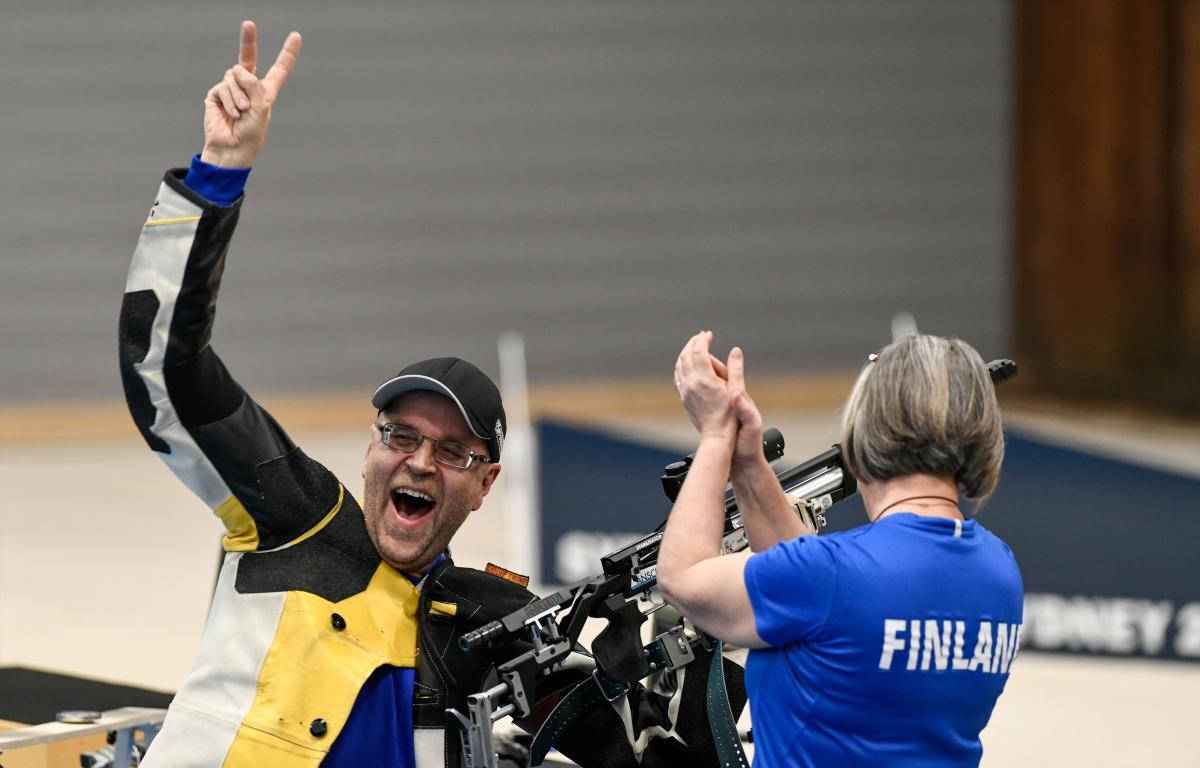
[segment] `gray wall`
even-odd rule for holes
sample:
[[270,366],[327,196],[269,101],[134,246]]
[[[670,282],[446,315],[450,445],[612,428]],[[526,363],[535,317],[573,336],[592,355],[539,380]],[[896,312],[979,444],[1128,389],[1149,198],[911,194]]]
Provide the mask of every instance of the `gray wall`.
[[0,402],[118,395],[115,330],[125,267],[161,173],[199,149],[201,100],[207,88],[235,60],[238,22],[244,16],[259,20],[264,58],[273,57],[289,28],[303,31],[306,45],[254,173],[226,280],[215,342],[237,376],[259,391],[364,389],[418,356],[457,353],[495,371],[495,334],[508,327],[526,333],[532,381],[667,375],[681,342],[695,329],[714,328],[721,346],[744,344],[753,371],[786,372],[850,367],[888,339],[888,320],[897,310],[912,310],[925,330],[962,335],[991,357],[1007,351],[1008,6],[1003,2],[741,3],[720,1],[596,3],[495,0],[487,3],[103,2],[62,7],[23,1],[6,3],[0,30],[0,139],[4,172],[0,176]]

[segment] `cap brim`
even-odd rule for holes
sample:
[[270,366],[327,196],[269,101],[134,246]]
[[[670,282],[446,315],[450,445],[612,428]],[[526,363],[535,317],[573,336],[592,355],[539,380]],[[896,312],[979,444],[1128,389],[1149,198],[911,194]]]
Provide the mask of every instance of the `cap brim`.
[[377,410],[381,410],[398,397],[411,391],[424,390],[436,392],[452,400],[459,410],[472,433],[477,437],[485,441],[491,441],[492,437],[481,433],[455,393],[441,382],[433,378],[417,374],[411,374],[396,377],[381,385],[372,396],[371,403]]

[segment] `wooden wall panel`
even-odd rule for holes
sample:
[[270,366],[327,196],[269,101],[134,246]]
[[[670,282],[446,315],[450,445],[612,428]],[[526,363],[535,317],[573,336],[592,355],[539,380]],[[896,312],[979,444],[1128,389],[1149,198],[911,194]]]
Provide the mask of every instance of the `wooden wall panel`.
[[1195,95],[1200,87],[1200,10],[1195,2],[1179,3],[1168,0],[1071,0],[1053,3],[1019,2],[1016,23],[1017,68],[1015,341],[1028,385],[1051,393],[1111,397],[1200,411],[1200,399],[1192,385],[1200,336],[1195,332],[1200,295],[1197,286],[1199,231],[1193,213],[1200,189],[1195,131],[1200,125],[1200,106]]
[[1180,307],[1178,344],[1185,361],[1186,387],[1194,389],[1200,386],[1200,0],[1183,0],[1179,5],[1177,28],[1179,32],[1178,63],[1178,119],[1176,165],[1177,173],[1179,238],[1176,260]]

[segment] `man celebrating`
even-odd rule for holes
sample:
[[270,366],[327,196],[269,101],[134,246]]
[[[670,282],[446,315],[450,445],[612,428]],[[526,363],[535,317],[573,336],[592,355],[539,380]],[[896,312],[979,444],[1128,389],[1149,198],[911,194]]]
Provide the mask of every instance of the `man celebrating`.
[[[120,367],[130,412],[147,443],[224,523],[226,553],[197,660],[171,706],[144,766],[459,766],[459,738],[445,730],[447,707],[466,711],[466,697],[480,690],[492,662],[519,654],[511,645],[469,654],[459,650],[456,637],[528,604],[531,594],[503,578],[454,565],[446,555],[448,543],[470,512],[479,508],[498,475],[506,425],[499,391],[473,364],[452,357],[413,363],[375,390],[370,402],[378,410],[363,467],[364,489],[362,506],[329,471],[299,450],[271,416],[234,381],[210,345],[216,298],[249,169],[265,140],[273,106],[298,60],[302,37],[293,31],[267,74],[258,78],[256,25],[242,24],[239,60],[206,95],[203,150],[187,169],[167,173],[140,238],[128,276],[120,323]],[[653,725],[674,758],[685,740],[669,721],[653,722],[640,712],[633,726],[630,711],[657,694],[635,689],[630,700],[585,715],[559,743],[603,765],[649,764],[645,728]],[[709,761],[709,742],[693,736],[691,757]]]

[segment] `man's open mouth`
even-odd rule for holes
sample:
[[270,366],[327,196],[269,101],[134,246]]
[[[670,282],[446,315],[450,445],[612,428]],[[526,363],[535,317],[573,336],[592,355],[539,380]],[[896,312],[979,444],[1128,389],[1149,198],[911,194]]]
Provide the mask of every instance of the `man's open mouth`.
[[434,498],[428,494],[409,488],[397,488],[392,491],[391,496],[393,506],[397,514],[401,519],[415,521],[425,516],[436,504]]

